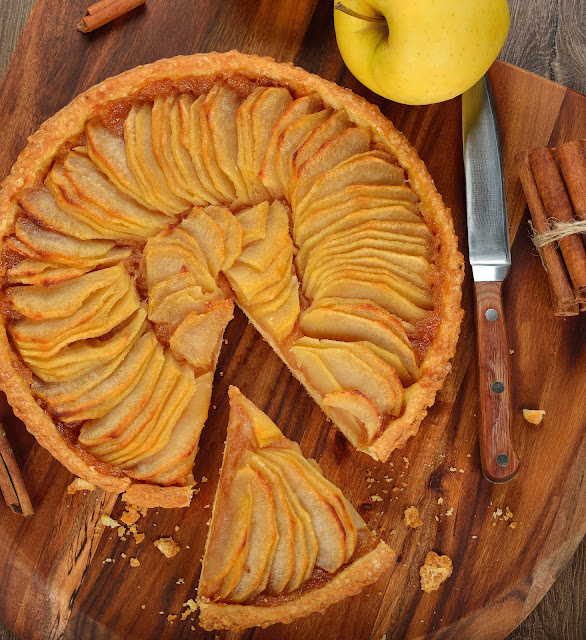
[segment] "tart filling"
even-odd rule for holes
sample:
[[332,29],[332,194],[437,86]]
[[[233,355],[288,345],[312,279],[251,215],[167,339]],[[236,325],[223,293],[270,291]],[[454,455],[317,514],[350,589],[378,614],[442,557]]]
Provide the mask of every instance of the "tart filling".
[[[278,621],[288,622],[297,617],[319,610],[358,591],[366,584],[376,581],[383,571],[391,566],[394,555],[386,544],[377,540],[338,488],[324,478],[316,461],[304,459],[297,444],[285,438],[273,422],[234,387],[230,387],[230,417],[222,470],[214,505],[198,591],[198,600],[201,612],[199,622],[206,629],[230,628],[237,629],[255,625],[266,626]],[[361,566],[361,577],[348,575]]]
[[343,89],[293,67],[233,52],[173,59],[138,68],[92,88],[41,127],[19,159],[0,194],[2,229],[2,316],[6,334],[1,334],[0,371],[8,399],[38,440],[75,473],[109,490],[130,490],[129,500],[172,506],[189,503],[193,462],[210,401],[212,379],[224,332],[236,302],[335,424],[357,448],[382,461],[416,431],[448,371],[459,329],[462,264],[449,215],[415,152],[376,108]]

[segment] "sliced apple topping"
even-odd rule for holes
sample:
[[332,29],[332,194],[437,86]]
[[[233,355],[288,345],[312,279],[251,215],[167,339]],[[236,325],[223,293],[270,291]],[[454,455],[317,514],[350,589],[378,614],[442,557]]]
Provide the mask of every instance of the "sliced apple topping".
[[262,164],[260,174],[261,180],[273,197],[280,197],[283,193],[283,187],[277,169],[277,158],[279,143],[281,138],[285,131],[299,120],[308,115],[320,111],[323,106],[320,98],[316,94],[312,94],[295,100],[283,115],[277,122],[272,131],[269,143]]
[[297,591],[318,569],[334,575],[352,560],[357,546],[358,535],[367,531],[365,524],[338,489],[324,477],[317,463],[304,459],[296,443],[286,439],[268,417],[243,396],[234,386],[229,388],[231,410],[223,465],[213,511],[199,587],[199,597],[202,602],[247,603],[262,595],[278,595]]
[[196,369],[211,367],[218,352],[225,328],[233,316],[233,300],[219,300],[207,303],[207,310],[203,313],[191,312],[177,328],[170,339],[170,347],[176,357],[186,360]]
[[[385,147],[382,129],[369,128],[348,103],[326,100],[297,86],[265,86],[268,82],[241,83],[220,75],[201,84],[203,92],[178,89],[121,101],[124,118],[114,126],[107,107],[89,112],[83,128],[46,163],[41,180],[15,194],[10,233],[2,242],[3,307],[12,348],[32,373],[31,394],[56,421],[69,423],[81,447],[134,482],[186,489],[193,481],[191,469],[210,401],[212,379],[226,327],[238,304],[354,444],[366,452],[405,408],[405,388],[417,383],[423,370],[408,337],[425,327],[437,297],[435,230],[392,149]],[[335,574],[351,561],[363,523],[344,499],[262,413],[233,391],[235,410],[248,426],[249,448],[228,475],[216,507],[226,513],[218,547],[210,546],[204,570],[207,597],[223,602],[246,603],[298,590],[318,571]],[[238,486],[233,502],[228,488]]]
[[312,203],[339,193],[356,185],[403,185],[405,180],[403,169],[392,162],[392,158],[387,153],[375,150],[357,154],[323,174],[318,178],[301,201],[296,203],[294,210],[295,221],[300,220],[307,209]]

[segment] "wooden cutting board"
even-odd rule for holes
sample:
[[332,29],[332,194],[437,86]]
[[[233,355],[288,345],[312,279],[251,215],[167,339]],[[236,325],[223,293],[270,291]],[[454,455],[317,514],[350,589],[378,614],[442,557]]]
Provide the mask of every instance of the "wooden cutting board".
[[[196,615],[167,621],[185,609],[181,604],[194,597],[227,425],[227,385],[236,384],[276,421],[288,437],[298,440],[305,455],[318,459],[327,477],[340,486],[364,518],[398,553],[393,571],[356,597],[290,625],[219,636],[229,638],[382,638],[502,639],[533,609],[578,545],[586,529],[584,397],[586,393],[585,316],[566,319],[553,317],[545,273],[528,237],[526,204],[512,162],[517,151],[586,137],[586,98],[511,66],[496,62],[490,73],[501,131],[507,184],[513,268],[506,285],[505,299],[513,381],[513,438],[522,464],[518,476],[506,486],[489,485],[480,474],[477,435],[478,402],[470,274],[467,269],[463,303],[466,313],[451,374],[416,438],[383,465],[353,451],[240,313],[229,326],[216,377],[211,410],[194,470],[200,490],[189,510],[152,510],[138,522],[138,531],[147,533],[143,544],[118,539],[117,531],[97,525],[101,511],[118,518],[124,507],[104,492],[66,495],[72,476],[36,443],[13,418],[6,426],[36,507],[36,515],[26,522],[0,504],[0,617],[22,640],[42,638],[152,639],[213,638],[197,627]],[[367,91],[345,70],[335,43],[331,2],[311,0],[173,0],[149,0],[148,5],[91,35],[83,36],[74,29],[88,0],[38,0],[0,88],[0,122],[4,140],[0,152],[0,175],[6,175],[28,136],[40,123],[93,83],[134,66],[172,55],[234,48],[294,62],[312,72],[349,87],[376,104],[403,131],[421,154],[453,214],[462,252],[466,253],[465,218],[459,99],[431,107],[408,107],[390,103]],[[433,595],[419,590],[418,570],[430,549],[453,558],[454,575]],[[168,561],[152,545],[160,536],[174,536],[183,550]],[[404,508],[418,505],[425,526],[410,531],[401,523]],[[547,412],[542,426],[531,426],[521,417],[522,408],[543,408]],[[507,521],[492,516],[508,506],[515,515]],[[138,557],[141,567],[130,568],[129,557]]]

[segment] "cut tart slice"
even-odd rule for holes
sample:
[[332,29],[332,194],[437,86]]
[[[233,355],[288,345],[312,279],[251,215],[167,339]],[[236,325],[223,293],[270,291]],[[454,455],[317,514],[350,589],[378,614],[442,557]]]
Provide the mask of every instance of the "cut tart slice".
[[199,622],[206,630],[219,629],[238,630],[253,626],[266,627],[277,622],[287,623],[315,612],[322,612],[330,605],[359,592],[363,587],[376,581],[394,562],[394,553],[385,543],[377,539],[339,489],[326,479],[315,461],[304,458],[298,445],[285,437],[273,422],[235,387],[230,386],[230,415],[222,470],[215,499],[198,590]]

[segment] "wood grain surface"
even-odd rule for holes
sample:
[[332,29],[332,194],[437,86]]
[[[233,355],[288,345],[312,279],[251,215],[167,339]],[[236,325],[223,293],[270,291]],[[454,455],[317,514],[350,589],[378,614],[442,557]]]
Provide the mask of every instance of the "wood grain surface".
[[[233,47],[291,61],[348,86],[375,102],[407,133],[428,164],[439,188],[455,212],[462,211],[461,183],[453,185],[453,175],[459,172],[457,159],[433,158],[433,144],[448,143],[459,136],[458,110],[450,107],[408,108],[388,104],[365,91],[342,67],[333,38],[330,2],[283,1],[277,12],[272,2],[210,2],[206,5],[176,1],[175,16],[162,16],[157,25],[150,23],[148,11],[160,10],[161,0],[149,0],[149,7],[79,41],[71,33],[84,7],[83,1],[38,0],[35,21],[19,45],[18,56],[1,91],[0,116],[5,136],[0,162],[4,176],[30,132],[74,95],[103,77],[165,55]],[[524,526],[540,524],[531,542],[501,521],[493,529],[482,530],[484,548],[493,550],[492,556],[455,555],[461,578],[455,589],[465,589],[467,602],[477,602],[482,586],[465,580],[465,575],[477,575],[480,568],[498,576],[496,591],[484,596],[500,612],[493,629],[484,621],[485,637],[502,637],[503,614],[509,627],[533,607],[578,543],[575,523],[581,516],[568,503],[568,482],[577,482],[578,450],[561,475],[547,470],[497,491],[472,478],[478,463],[474,413],[477,402],[472,352],[471,297],[468,286],[465,299],[468,323],[464,325],[454,371],[426,423],[428,438],[410,444],[405,454],[412,462],[408,470],[400,454],[392,458],[409,486],[388,512],[363,508],[366,519],[390,535],[403,502],[422,503],[426,521],[434,522],[438,494],[444,497],[446,507],[455,506],[453,519],[442,515],[437,531],[419,536],[389,538],[405,559],[423,556],[429,544],[440,544],[445,552],[464,534],[474,546],[467,509],[502,506],[507,499]],[[124,603],[104,611],[103,592],[113,598],[122,583],[125,594],[140,594],[147,576],[158,576],[161,564],[155,551],[144,549],[143,566],[128,578],[129,567],[118,563],[105,568],[105,559],[120,551],[114,534],[107,533],[98,548],[92,525],[99,510],[114,508],[103,495],[62,497],[70,476],[24,433],[12,434],[37,509],[36,524],[29,532],[21,521],[0,524],[1,530],[36,541],[36,553],[11,565],[24,576],[29,574],[31,561],[39,584],[66,584],[49,609],[34,582],[24,583],[7,600],[0,583],[0,599],[19,610],[0,609],[0,615],[18,629],[27,629],[27,617],[36,620],[37,637],[57,637],[72,604],[73,611],[66,638],[144,637],[155,629],[161,637],[187,637],[190,628],[166,624],[163,616],[194,593],[187,585],[194,581],[198,570],[197,552],[176,564],[186,585],[160,593],[137,599],[130,616]],[[231,327],[220,368],[226,375],[215,383],[213,421],[225,425],[227,379],[236,382],[282,426],[293,415],[286,434],[300,441],[305,453],[318,456],[332,481],[348,484],[340,463],[354,455],[332,429],[328,434],[320,413],[240,315]],[[533,276],[521,285],[512,279],[504,298],[512,318],[525,318],[528,309],[548,319],[548,341],[526,341],[531,322],[509,325],[514,375],[520,380],[513,401],[518,412],[522,403],[550,404],[552,416],[559,401],[548,394],[567,395],[567,379],[556,380],[543,368],[553,355],[571,360],[566,375],[580,366],[579,345],[567,323],[549,318],[546,281],[524,232],[516,234],[524,218],[523,196],[512,175],[507,176],[514,267]],[[584,47],[579,47],[583,2],[511,2],[512,30],[502,55],[513,62],[584,91]],[[460,620],[459,612],[439,594],[434,614],[429,601],[413,600],[390,588],[383,594],[383,607],[376,589],[346,608],[287,630],[286,634],[352,637],[359,619],[379,612],[374,629],[389,638],[422,637],[425,631]],[[571,566],[533,613],[509,638],[584,640],[584,544]],[[582,100],[546,84],[542,93],[523,115],[532,126],[525,139],[528,147],[580,135],[572,115],[583,114]],[[515,429],[523,456],[562,452],[554,430],[536,433],[517,420]],[[0,47],[4,50],[14,39],[30,4],[29,0],[0,4]],[[198,459],[210,470],[198,501],[199,509],[211,502],[217,476],[213,462],[221,452],[222,436],[207,439]],[[188,530],[192,509],[149,514],[149,531]],[[527,584],[522,579],[508,604],[497,597],[512,575],[527,576],[536,546],[551,559]],[[347,493],[355,504],[369,504],[365,469],[376,466],[361,458]],[[509,94],[505,70],[494,86],[500,118],[514,111],[515,94]],[[518,560],[510,567],[499,566],[498,547],[517,533]],[[409,596],[417,592],[416,565],[399,564],[392,578],[410,586]],[[537,493],[534,507],[522,503],[520,491],[533,483],[547,490],[553,499],[545,506]],[[505,166],[512,167],[513,137],[518,131],[504,129]],[[414,461],[426,459],[434,468],[423,488],[416,480],[425,474]],[[253,362],[264,362],[263,377],[275,384],[255,385]],[[515,75],[515,81],[534,91],[533,78]],[[449,472],[449,464],[462,460],[465,474]],[[466,417],[457,435],[445,426]],[[321,432],[305,432],[306,422],[321,423]],[[409,606],[409,621],[393,613]],[[554,548],[560,537],[569,541],[564,549]],[[3,562],[15,549],[0,548]],[[0,639],[15,638],[8,630],[0,630]],[[50,504],[59,504],[63,512],[49,513]],[[548,105],[552,119],[543,119],[543,105]],[[460,237],[465,237],[462,220],[456,220]],[[46,528],[45,522],[62,522],[62,527]],[[276,637],[267,632],[254,634],[255,638]],[[106,569],[113,584],[104,587]],[[157,28],[168,35],[161,43]],[[539,390],[530,381],[542,378]],[[148,603],[148,610],[140,611],[140,602]],[[116,626],[117,636],[106,630]]]

